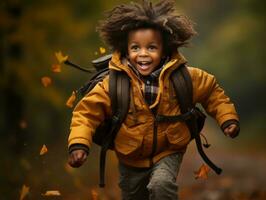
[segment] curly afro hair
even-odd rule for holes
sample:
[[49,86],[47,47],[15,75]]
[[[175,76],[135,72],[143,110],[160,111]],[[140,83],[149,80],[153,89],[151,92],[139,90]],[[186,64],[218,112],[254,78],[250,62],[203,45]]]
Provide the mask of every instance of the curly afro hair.
[[177,14],[174,1],[170,0],[161,0],[154,5],[148,0],[142,0],[141,4],[137,3],[123,4],[117,6],[107,13],[106,19],[100,22],[97,28],[103,41],[113,49],[111,50],[116,50],[122,53],[122,55],[127,55],[127,47],[128,35],[129,31],[138,29],[143,28],[150,28],[158,30],[162,33],[164,48],[164,53],[171,56],[171,52],[176,51],[179,47],[187,45],[190,38],[197,34],[193,27],[194,23],[186,16]]

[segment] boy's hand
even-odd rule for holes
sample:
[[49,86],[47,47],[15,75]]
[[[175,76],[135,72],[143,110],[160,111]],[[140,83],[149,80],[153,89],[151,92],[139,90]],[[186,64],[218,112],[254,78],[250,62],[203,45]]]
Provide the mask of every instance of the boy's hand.
[[70,153],[68,161],[69,165],[75,168],[79,167],[86,161],[87,157],[87,152],[81,149],[79,150],[75,150]]
[[238,126],[235,124],[230,124],[229,126],[224,129],[224,134],[227,136],[231,136],[229,137],[234,138],[238,136],[239,130],[239,126]]

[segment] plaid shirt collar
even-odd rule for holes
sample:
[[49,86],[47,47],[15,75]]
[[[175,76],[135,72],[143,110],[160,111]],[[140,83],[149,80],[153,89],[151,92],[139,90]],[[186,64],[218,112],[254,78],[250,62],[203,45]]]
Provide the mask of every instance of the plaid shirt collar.
[[143,82],[145,87],[143,92],[145,100],[146,101],[148,105],[152,105],[155,101],[158,94],[159,84],[158,79],[161,72],[163,68],[168,61],[170,59],[166,58],[162,63],[164,63],[159,68],[154,71],[149,75],[145,76],[142,76],[135,67],[131,64],[129,60],[127,60],[128,65],[134,72]]

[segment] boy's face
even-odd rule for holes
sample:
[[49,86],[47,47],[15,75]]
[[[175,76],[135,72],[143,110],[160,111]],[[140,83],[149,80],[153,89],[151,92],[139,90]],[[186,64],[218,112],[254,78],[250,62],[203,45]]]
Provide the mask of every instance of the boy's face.
[[128,39],[128,57],[130,61],[136,68],[139,72],[141,74],[144,76],[151,74],[158,66],[159,65],[163,55],[163,43],[161,34],[159,31],[152,29],[148,28],[146,29],[140,29],[134,30],[129,32]]

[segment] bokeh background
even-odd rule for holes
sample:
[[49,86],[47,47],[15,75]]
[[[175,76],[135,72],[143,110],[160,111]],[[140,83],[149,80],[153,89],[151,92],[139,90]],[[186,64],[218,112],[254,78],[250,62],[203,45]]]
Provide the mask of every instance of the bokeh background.
[[[107,165],[107,188],[100,190],[98,186],[98,147],[93,148],[89,158],[85,165],[78,169],[72,169],[66,165],[67,159],[67,140],[72,109],[64,105],[72,91],[79,88],[91,75],[62,64],[60,73],[54,73],[51,69],[52,65],[57,63],[55,52],[62,51],[72,61],[86,67],[92,67],[90,61],[104,54],[111,53],[107,46],[101,41],[95,29],[99,20],[104,18],[103,12],[120,3],[131,3],[126,0],[99,0],[95,1],[85,0],[68,1],[58,0],[42,0],[38,1],[28,0],[1,0],[0,5],[0,125],[1,136],[0,143],[0,200],[7,200],[19,199],[23,185],[29,187],[29,193],[22,199],[53,199],[76,200],[95,199],[118,200],[120,192],[117,185],[118,177],[116,166],[117,160],[113,154],[109,153]],[[213,147],[206,151],[210,156],[224,171],[223,176],[218,176],[211,172],[207,180],[195,180],[193,172],[198,169],[202,162],[194,147],[194,141],[190,144],[178,177],[181,200],[194,199],[213,200],[242,199],[266,199],[266,189],[265,172],[266,166],[265,147],[266,115],[265,108],[266,90],[265,86],[266,70],[264,66],[265,52],[265,9],[261,0],[178,0],[176,4],[178,11],[191,17],[196,23],[195,27],[199,35],[193,39],[189,48],[184,48],[180,50],[189,61],[190,65],[202,68],[215,75],[218,81],[235,104],[241,118],[241,134],[237,139],[233,140],[224,136],[214,120],[208,120],[204,131]],[[40,79],[45,76],[51,77],[52,85],[44,87]],[[62,196],[43,196],[45,191],[56,190],[60,192]],[[40,150],[45,144],[49,151],[41,157]],[[99,51],[100,47],[105,48],[107,52]]]

